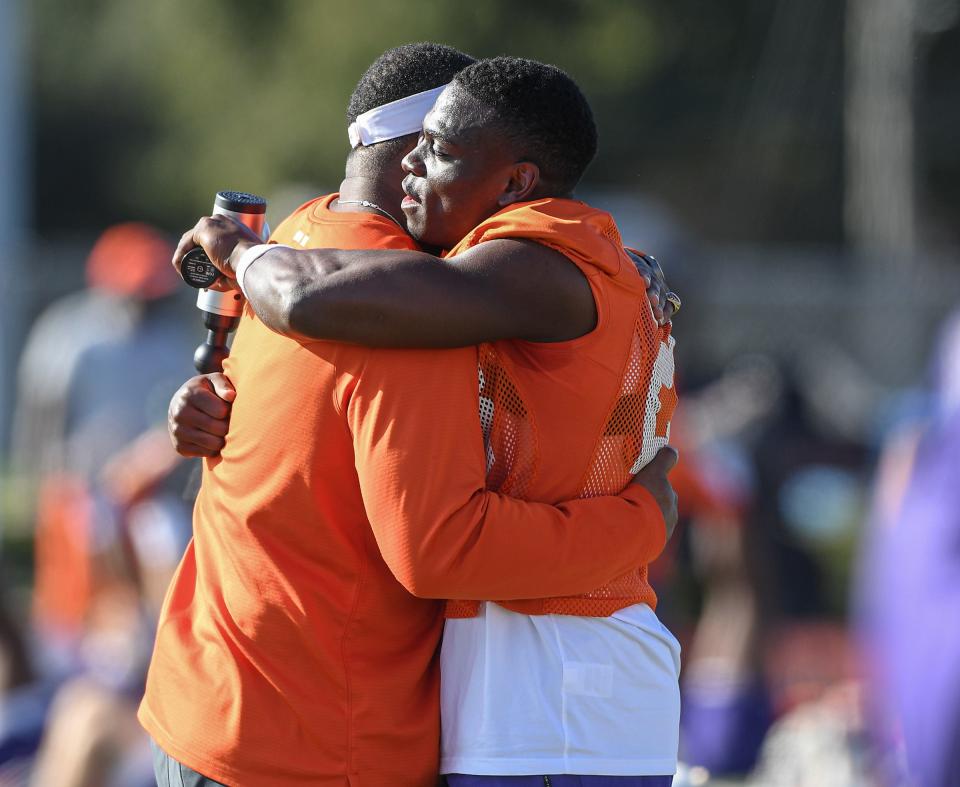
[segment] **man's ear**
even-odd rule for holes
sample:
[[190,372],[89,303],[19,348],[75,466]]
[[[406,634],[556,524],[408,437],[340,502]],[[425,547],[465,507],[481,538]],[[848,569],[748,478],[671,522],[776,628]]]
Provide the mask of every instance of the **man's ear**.
[[514,203],[530,200],[540,181],[539,167],[534,163],[526,161],[515,164],[511,170],[507,184],[504,190],[498,198],[498,205],[502,208]]

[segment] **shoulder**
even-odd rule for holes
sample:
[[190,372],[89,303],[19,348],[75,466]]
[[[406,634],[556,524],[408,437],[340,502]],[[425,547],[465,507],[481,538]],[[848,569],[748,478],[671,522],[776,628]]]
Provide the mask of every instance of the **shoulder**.
[[504,265],[534,261],[549,262],[562,261],[566,259],[562,251],[536,238],[518,236],[520,237],[493,237],[456,253],[447,255],[444,259],[457,265],[484,263],[491,265]]
[[450,252],[455,254],[494,240],[505,239],[524,240],[537,243],[571,260],[588,276],[595,272],[616,275],[623,269],[624,254],[619,232],[610,214],[575,200],[551,198],[510,205],[481,223]]

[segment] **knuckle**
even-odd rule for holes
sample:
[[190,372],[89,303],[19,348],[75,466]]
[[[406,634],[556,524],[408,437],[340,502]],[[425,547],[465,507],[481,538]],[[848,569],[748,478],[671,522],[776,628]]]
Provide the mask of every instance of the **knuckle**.
[[197,409],[200,403],[204,401],[207,397],[206,392],[201,388],[194,388],[185,394],[184,399],[184,408]]

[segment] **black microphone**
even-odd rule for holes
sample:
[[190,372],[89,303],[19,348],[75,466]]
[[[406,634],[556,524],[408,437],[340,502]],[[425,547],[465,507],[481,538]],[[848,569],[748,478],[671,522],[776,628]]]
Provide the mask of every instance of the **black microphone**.
[[[199,289],[197,306],[203,313],[203,322],[208,331],[205,341],[197,347],[194,356],[194,366],[201,373],[220,372],[223,368],[223,362],[229,354],[228,337],[236,328],[243,310],[244,298],[239,290],[218,291],[207,289],[222,276],[200,247],[188,251],[181,262],[181,276],[187,284]],[[216,194],[213,215],[227,216],[246,226],[263,239],[269,235],[269,229],[265,223],[266,201],[261,197],[244,192],[222,191]]]

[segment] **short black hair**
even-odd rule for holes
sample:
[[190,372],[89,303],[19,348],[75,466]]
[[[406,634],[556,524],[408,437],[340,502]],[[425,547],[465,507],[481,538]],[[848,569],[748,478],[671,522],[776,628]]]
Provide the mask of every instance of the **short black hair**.
[[[428,42],[422,42],[398,46],[385,52],[375,60],[360,79],[349,100],[347,111],[347,125],[353,123],[360,114],[396,100],[448,84],[459,71],[475,62],[475,58],[446,45]],[[367,146],[358,146],[348,153],[348,162],[373,172],[394,159],[404,151],[412,134]]]
[[360,114],[393,101],[448,84],[461,69],[476,62],[474,58],[449,46],[428,42],[422,42],[398,46],[385,52],[375,60],[360,79],[350,98],[347,110],[347,125],[354,122]]
[[452,82],[494,111],[494,124],[503,130],[522,156],[539,166],[541,174],[542,191],[551,196],[566,196],[571,193],[597,152],[597,132],[591,108],[575,81],[560,68],[532,60],[507,56],[501,56],[475,62],[458,73]]

